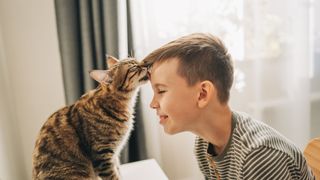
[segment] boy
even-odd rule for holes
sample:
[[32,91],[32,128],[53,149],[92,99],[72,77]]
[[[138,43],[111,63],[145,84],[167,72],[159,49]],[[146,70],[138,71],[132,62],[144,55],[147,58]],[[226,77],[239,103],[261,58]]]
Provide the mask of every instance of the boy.
[[197,135],[195,143],[195,152],[200,169],[207,179],[270,179],[274,180],[295,179],[314,179],[300,150],[278,132],[261,122],[253,120],[249,115],[231,110],[228,104],[230,89],[233,82],[233,67],[231,57],[224,45],[218,38],[208,34],[197,33],[182,37],[167,44],[154,51],[142,61],[151,66],[150,79],[154,94],[150,107],[155,109],[160,119],[160,123],[167,134],[174,134],[185,131],[189,131]]

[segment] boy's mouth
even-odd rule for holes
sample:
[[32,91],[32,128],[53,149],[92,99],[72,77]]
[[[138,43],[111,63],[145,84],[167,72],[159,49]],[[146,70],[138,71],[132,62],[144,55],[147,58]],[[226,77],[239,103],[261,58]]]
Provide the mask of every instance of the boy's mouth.
[[161,115],[159,116],[160,120],[160,124],[164,123],[168,118],[168,116],[166,115]]

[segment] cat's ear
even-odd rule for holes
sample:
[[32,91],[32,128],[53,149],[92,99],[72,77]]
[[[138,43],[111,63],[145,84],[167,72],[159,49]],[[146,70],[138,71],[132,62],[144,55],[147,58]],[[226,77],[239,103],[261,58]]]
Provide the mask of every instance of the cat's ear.
[[109,69],[111,67],[118,62],[120,61],[116,58],[112,56],[108,55],[106,55],[106,62],[108,66]]
[[109,76],[109,71],[107,70],[94,70],[90,71],[90,74],[91,78],[92,78],[98,82],[101,83],[108,83],[112,82],[112,79],[110,75]]

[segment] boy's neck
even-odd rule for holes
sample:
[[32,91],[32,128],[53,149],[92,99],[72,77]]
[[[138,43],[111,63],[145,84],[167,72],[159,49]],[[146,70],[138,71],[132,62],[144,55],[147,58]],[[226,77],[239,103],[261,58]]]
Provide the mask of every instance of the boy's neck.
[[201,118],[199,126],[194,132],[196,134],[204,139],[210,143],[214,145],[214,149],[216,154],[218,155],[222,153],[228,142],[231,135],[232,127],[232,113],[228,105],[218,105],[218,106],[206,109]]

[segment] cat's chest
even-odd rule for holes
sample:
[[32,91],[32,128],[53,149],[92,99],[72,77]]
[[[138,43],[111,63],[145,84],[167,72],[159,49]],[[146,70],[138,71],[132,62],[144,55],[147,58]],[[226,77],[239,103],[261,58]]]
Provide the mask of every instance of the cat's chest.
[[120,152],[121,151],[128,140],[130,136],[131,130],[132,132],[134,122],[132,118],[131,118],[124,124],[126,128],[126,129],[124,133],[120,139],[121,139],[118,148],[117,146],[116,154],[119,154]]

